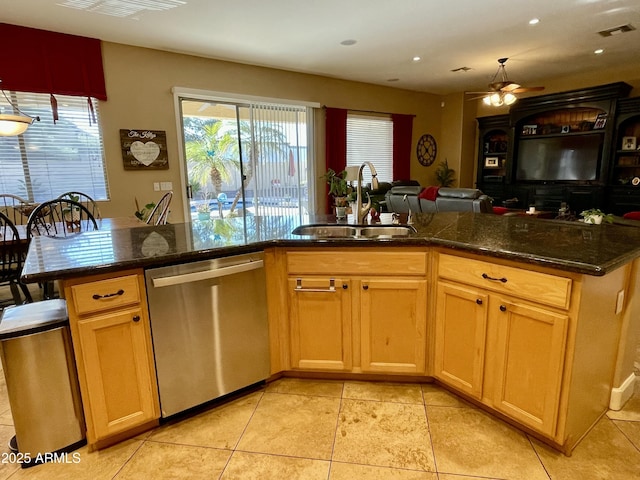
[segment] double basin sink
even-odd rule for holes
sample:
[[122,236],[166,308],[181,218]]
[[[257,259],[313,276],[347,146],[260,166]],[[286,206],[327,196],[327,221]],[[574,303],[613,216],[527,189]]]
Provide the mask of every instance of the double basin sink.
[[342,238],[365,239],[375,239],[401,237],[407,237],[416,232],[416,229],[410,225],[353,225],[328,224],[324,225],[303,225],[296,228],[291,233],[297,235],[311,236],[318,238]]

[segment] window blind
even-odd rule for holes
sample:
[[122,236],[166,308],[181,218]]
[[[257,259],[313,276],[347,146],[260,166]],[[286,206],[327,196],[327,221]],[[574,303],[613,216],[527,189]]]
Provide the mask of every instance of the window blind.
[[[348,114],[347,121],[347,166],[358,166],[367,161],[371,162],[376,169],[378,181],[391,182],[393,178],[393,124],[390,118],[376,117],[362,115]],[[364,185],[371,182],[371,176],[369,170],[365,168],[363,172]]]
[[[54,125],[51,112],[50,98],[48,94],[13,92],[6,92],[13,103],[25,113],[31,116],[40,116],[41,121],[33,123],[24,134],[14,137],[0,137],[0,193],[9,193],[20,196],[33,202],[41,202],[54,198],[68,191],[80,191],[97,200],[107,200],[109,196],[102,138],[98,123],[92,119],[86,97],[57,95],[59,119]],[[4,113],[13,113],[13,108],[0,96],[0,107]],[[98,101],[91,98],[96,121],[99,119]]]

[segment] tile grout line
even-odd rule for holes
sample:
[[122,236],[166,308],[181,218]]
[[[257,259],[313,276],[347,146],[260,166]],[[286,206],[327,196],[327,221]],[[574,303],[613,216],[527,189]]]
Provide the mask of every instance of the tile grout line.
[[218,480],[222,478],[234,454],[237,450],[239,444],[248,427],[256,412],[258,407],[262,401],[266,392],[266,384],[262,391],[259,399],[256,403],[255,407],[237,440],[234,445],[231,449],[231,453],[219,475]]
[[331,455],[329,461],[329,468],[327,474],[327,480],[329,480],[331,476],[331,473],[333,465],[333,460],[338,432],[339,427],[340,423],[340,417],[342,409],[344,396],[345,386],[345,382],[342,382],[342,386],[339,405],[334,431],[334,436],[332,444]]
[[431,449],[433,458],[434,466],[434,472],[439,480],[440,476],[438,472],[437,460],[436,458],[433,439],[432,436],[432,431],[429,419],[428,411],[426,401],[424,394],[424,390],[422,385],[420,385],[420,389],[423,403],[423,407],[425,414],[425,419],[427,426],[430,444]]

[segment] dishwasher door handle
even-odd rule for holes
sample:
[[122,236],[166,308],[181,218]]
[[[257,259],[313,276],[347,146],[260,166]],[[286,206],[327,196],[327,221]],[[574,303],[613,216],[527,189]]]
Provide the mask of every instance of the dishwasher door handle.
[[264,264],[263,260],[257,260],[236,265],[190,273],[164,277],[158,277],[152,279],[153,286],[157,288],[182,284],[209,279],[216,278],[263,268]]

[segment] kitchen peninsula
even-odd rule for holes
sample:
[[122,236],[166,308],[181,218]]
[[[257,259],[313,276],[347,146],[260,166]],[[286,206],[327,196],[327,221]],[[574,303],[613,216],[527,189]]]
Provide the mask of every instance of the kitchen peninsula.
[[[90,232],[63,240],[43,237],[33,238],[23,273],[24,282],[59,280],[67,300],[90,443],[97,448],[154,425],[159,415],[148,314],[144,282],[144,269],[244,253],[265,251],[272,375],[362,376],[419,381],[436,380],[471,401],[568,453],[607,409],[617,367],[620,337],[638,300],[637,283],[640,248],[640,228],[611,225],[592,226],[581,223],[469,213],[418,214],[414,218],[417,233],[410,236],[372,239],[299,237],[290,233],[301,221],[283,217],[263,217]],[[90,297],[102,294],[107,300],[102,308],[91,307]],[[328,218],[311,218],[302,223],[323,223]],[[109,339],[105,332],[119,332]]]

